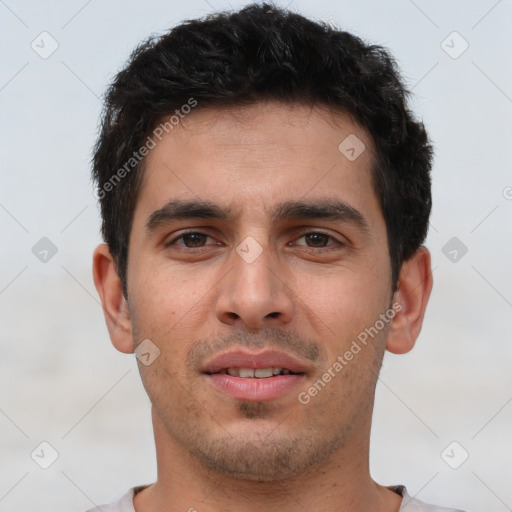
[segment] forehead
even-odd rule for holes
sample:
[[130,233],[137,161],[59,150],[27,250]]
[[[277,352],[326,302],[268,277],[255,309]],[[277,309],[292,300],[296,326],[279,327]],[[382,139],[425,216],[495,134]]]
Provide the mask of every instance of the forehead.
[[373,143],[368,133],[347,115],[331,113],[327,108],[275,103],[262,103],[249,106],[223,109],[199,109],[183,117],[179,125],[165,133],[146,157],[144,164],[144,175],[134,218],[141,214],[147,216],[173,198],[215,201],[239,217],[246,211],[254,215],[257,211],[271,219],[272,204],[301,199],[338,198],[358,209],[379,210],[372,182],[372,169],[374,158]]

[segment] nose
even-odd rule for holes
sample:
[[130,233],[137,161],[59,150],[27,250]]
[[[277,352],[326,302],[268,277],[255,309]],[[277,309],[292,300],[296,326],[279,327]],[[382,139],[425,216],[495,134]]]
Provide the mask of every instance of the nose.
[[294,307],[293,292],[284,279],[278,275],[277,260],[268,249],[263,249],[258,244],[256,248],[253,240],[253,245],[247,246],[248,252],[234,252],[231,259],[232,267],[225,277],[218,285],[219,293],[217,298],[216,309],[217,317],[222,323],[233,326],[242,326],[249,329],[259,329],[269,326],[283,325],[291,321]]

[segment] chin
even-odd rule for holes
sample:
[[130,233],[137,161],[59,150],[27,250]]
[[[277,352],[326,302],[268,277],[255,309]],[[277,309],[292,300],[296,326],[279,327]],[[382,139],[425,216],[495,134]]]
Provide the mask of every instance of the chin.
[[204,437],[195,440],[194,446],[189,445],[189,451],[203,465],[217,472],[242,480],[258,482],[267,482],[285,480],[298,476],[312,467],[325,461],[336,449],[340,443],[339,439],[321,439],[307,435],[290,435],[276,434],[276,425],[269,428],[247,428],[236,434],[229,434],[225,433],[219,438],[209,440]]

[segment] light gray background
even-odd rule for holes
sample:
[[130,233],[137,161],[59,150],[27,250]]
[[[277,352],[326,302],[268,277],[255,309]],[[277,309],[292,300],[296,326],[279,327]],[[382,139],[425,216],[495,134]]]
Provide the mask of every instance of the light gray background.
[[[148,402],[133,357],[119,354],[111,346],[91,275],[91,251],[100,240],[98,211],[89,178],[91,148],[95,140],[102,92],[138,42],[152,33],[160,33],[184,19],[205,15],[213,10],[238,7],[248,2],[216,0],[161,1],[77,0],[65,2],[0,0],[1,68],[0,72],[1,154],[0,222],[2,247],[0,263],[0,443],[0,511],[81,511],[122,494],[128,487],[155,480],[155,458]],[[425,501],[476,511],[512,511],[512,450],[510,430],[512,416],[511,333],[512,284],[511,259],[512,176],[510,172],[512,89],[511,1],[348,1],[294,0],[289,7],[314,18],[326,20],[391,49],[415,95],[412,106],[426,124],[436,148],[433,182],[434,207],[427,244],[433,256],[434,288],[422,333],[413,352],[402,356],[387,355],[378,388],[373,430],[371,466],[374,477],[382,484],[406,483],[410,493]],[[48,469],[41,469],[30,456],[42,441],[50,442],[60,456]],[[42,59],[30,46],[46,30],[60,45],[48,59]],[[31,251],[40,238],[47,237],[59,248],[57,254],[44,264]],[[469,252],[453,263],[442,248],[454,236],[467,246]],[[440,454],[453,440],[460,444],[444,458],[455,466],[467,450],[469,457],[458,469],[452,469]],[[456,59],[464,42],[451,32],[457,31],[470,47]],[[39,447],[40,461],[51,456]]]

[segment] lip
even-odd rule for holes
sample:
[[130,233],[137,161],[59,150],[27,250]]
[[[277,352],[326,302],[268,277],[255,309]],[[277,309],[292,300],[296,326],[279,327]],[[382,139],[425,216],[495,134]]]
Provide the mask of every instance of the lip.
[[294,357],[283,352],[272,350],[267,350],[256,353],[247,352],[242,350],[237,350],[220,354],[210,361],[207,362],[202,369],[202,373],[214,374],[224,369],[233,368],[241,368],[260,369],[272,367],[275,368],[286,368],[295,373],[306,373],[307,365],[302,363]]
[[[266,350],[256,353],[249,352],[242,350],[235,350],[220,354],[211,360],[206,362],[202,371],[214,387],[221,392],[239,400],[265,401],[274,399],[290,391],[304,381],[308,370],[308,366],[289,354],[274,350]],[[295,374],[279,375],[267,378],[244,378],[232,376],[228,374],[219,374],[220,371],[230,368],[240,368],[261,369],[270,367],[287,369]]]
[[278,398],[284,394],[288,393],[302,383],[305,377],[303,374],[295,375],[282,375],[266,378],[243,378],[231,376],[227,374],[207,374],[206,376],[212,385],[223,394],[227,395],[239,400],[254,401],[268,401]]

